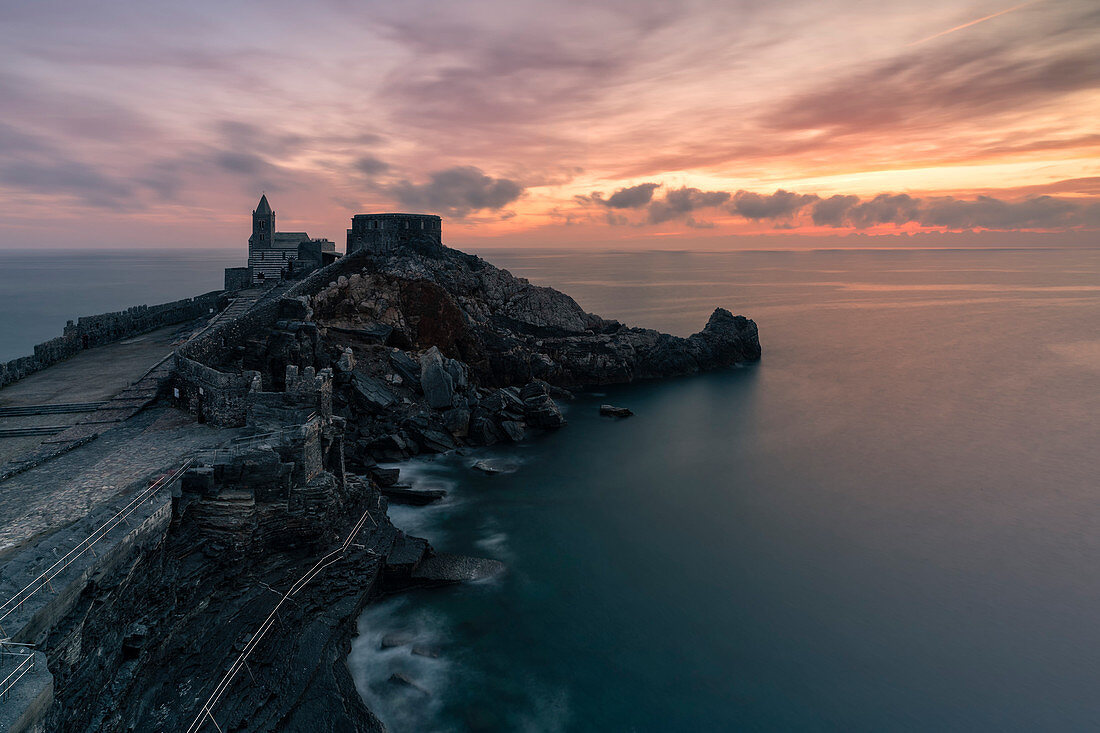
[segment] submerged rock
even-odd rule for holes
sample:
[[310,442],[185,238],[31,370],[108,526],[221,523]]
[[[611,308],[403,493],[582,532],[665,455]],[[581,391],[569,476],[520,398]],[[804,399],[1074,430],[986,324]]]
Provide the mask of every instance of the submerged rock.
[[452,583],[482,580],[495,576],[503,572],[506,566],[497,560],[442,553],[434,555],[423,560],[412,574],[412,579],[432,583]]
[[393,674],[388,678],[389,683],[395,686],[417,691],[425,696],[431,696],[431,692],[422,686],[405,673],[398,672]]
[[631,410],[627,408],[604,404],[599,409],[600,415],[622,418],[628,417],[634,414]]
[[408,645],[412,643],[414,639],[411,635],[403,632],[390,632],[383,635],[380,644],[380,649],[390,649]]
[[501,473],[501,469],[484,460],[476,461],[472,466],[473,469],[480,471],[486,474],[493,475]]

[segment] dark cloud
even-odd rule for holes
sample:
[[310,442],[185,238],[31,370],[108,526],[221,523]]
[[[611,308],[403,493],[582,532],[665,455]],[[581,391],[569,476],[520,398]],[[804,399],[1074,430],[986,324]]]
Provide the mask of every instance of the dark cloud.
[[268,165],[264,159],[257,155],[249,153],[230,151],[219,151],[214,156],[214,160],[217,165],[229,172],[250,175],[257,175],[263,172]]
[[920,222],[927,226],[945,227],[951,229],[1049,229],[1070,228],[1084,224],[1095,223],[1096,204],[1089,207],[1073,201],[1046,196],[1033,197],[1017,202],[1009,202],[987,196],[980,196],[971,201],[960,200],[949,197],[939,197],[927,200],[920,215]]
[[958,120],[972,121],[981,117],[1018,114],[1020,110],[1053,102],[1067,95],[1100,88],[1100,25],[1095,14],[1081,17],[1082,27],[1066,31],[1061,43],[1026,29],[1015,43],[1002,38],[995,44],[924,45],[917,50],[837,78],[819,87],[791,97],[765,116],[765,124],[775,129],[828,131],[829,135],[859,133],[896,127],[916,129]]
[[0,183],[33,193],[71,195],[91,206],[122,210],[130,207],[132,203],[133,188],[128,184],[112,177],[89,165],[73,160],[56,160],[52,161],[6,161],[0,164]]
[[644,207],[651,201],[655,190],[660,187],[660,183],[644,183],[634,186],[620,189],[606,199],[602,199],[602,195],[597,192],[592,194],[592,200],[610,208],[629,209]]
[[924,199],[912,197],[906,194],[880,194],[864,202],[855,196],[836,195],[814,204],[812,220],[818,226],[862,229],[881,224],[900,224],[915,222],[924,227],[940,227],[952,230],[990,229],[995,230],[1040,229],[1068,229],[1100,225],[1100,205],[1093,200],[1065,199],[1044,195],[1010,201],[990,196],[979,196],[974,199],[961,199],[949,196]]
[[859,197],[850,195],[833,195],[826,199],[821,199],[814,204],[812,211],[812,219],[815,224],[821,226],[844,226],[848,212],[851,208],[859,203]]
[[354,166],[358,171],[366,175],[371,176],[386,172],[390,169],[390,165],[376,157],[369,155],[363,155],[355,161]]
[[479,210],[498,210],[519,198],[525,188],[513,180],[490,177],[474,166],[458,166],[431,173],[428,183],[416,184],[406,181],[383,187],[383,191],[408,208],[434,212],[460,218]]
[[740,190],[734,194],[732,204],[730,208],[731,212],[750,220],[769,219],[776,219],[794,215],[805,206],[818,200],[819,196],[812,194],[802,195],[779,189],[774,194],[766,195]]
[[906,194],[880,194],[868,201],[862,202],[855,206],[849,211],[848,216],[853,225],[859,228],[885,223],[902,224],[918,219],[920,212],[921,201]]
[[[719,208],[749,221],[769,221],[777,229],[797,228],[807,215],[814,225],[835,228],[864,229],[882,225],[903,225],[912,221],[921,226],[959,230],[988,229],[1004,231],[1022,229],[1068,229],[1100,226],[1100,203],[1096,197],[1067,198],[1039,195],[1010,200],[987,196],[965,199],[950,196],[921,198],[904,193],[883,193],[864,200],[855,195],[838,194],[823,198],[816,194],[802,194],[781,189],[769,195],[742,190],[733,193],[684,187],[667,191],[660,199],[653,198],[653,192],[660,184],[649,183],[622,189],[606,200],[599,192],[575,198],[584,207],[594,205],[621,210],[646,208],[645,222],[610,213],[602,218],[611,225],[650,223],[654,225],[677,219],[692,228],[711,228],[714,223],[694,217],[694,211]],[[1094,192],[1097,179],[1082,178],[1049,185],[1066,191],[1084,193]]]
[[668,191],[662,200],[652,202],[649,207],[648,218],[651,223],[659,223],[685,216],[698,209],[710,208],[722,205],[730,199],[731,193],[720,191],[703,191],[699,189],[685,187]]

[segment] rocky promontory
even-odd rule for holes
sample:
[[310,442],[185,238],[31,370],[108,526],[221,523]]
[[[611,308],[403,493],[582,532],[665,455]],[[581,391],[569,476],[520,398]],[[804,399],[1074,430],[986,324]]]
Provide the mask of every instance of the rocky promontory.
[[[213,323],[178,349],[162,402],[193,414],[199,422],[235,430],[221,448],[194,456],[142,545],[69,592],[53,626],[27,639],[43,645],[56,686],[46,725],[57,730],[204,730],[216,724],[223,730],[384,730],[356,693],[345,660],[359,613],[374,598],[410,588],[482,579],[504,570],[498,561],[436,553],[427,539],[408,536],[388,520],[388,500],[420,505],[443,497],[400,482],[400,471],[385,464],[421,454],[506,442],[566,425],[559,403],[583,387],[691,374],[761,358],[756,323],[718,307],[699,332],[685,338],[633,327],[585,312],[572,298],[552,288],[536,286],[478,258],[428,240],[395,251],[357,251],[297,282],[270,289],[241,315]],[[487,474],[501,471],[488,462],[477,466]]]
[[276,322],[219,354],[217,369],[260,373],[263,384],[282,390],[286,368],[334,371],[334,409],[349,421],[346,442],[352,465],[362,470],[379,460],[395,460],[423,452],[441,452],[462,444],[484,445],[521,439],[529,429],[554,429],[565,422],[555,400],[568,397],[570,389],[689,374],[759,360],[761,351],[755,322],[717,307],[701,331],[685,338],[625,325],[584,311],[572,297],[551,288],[534,285],[477,257],[430,242],[398,252],[356,252],[326,270],[316,282],[283,299]]

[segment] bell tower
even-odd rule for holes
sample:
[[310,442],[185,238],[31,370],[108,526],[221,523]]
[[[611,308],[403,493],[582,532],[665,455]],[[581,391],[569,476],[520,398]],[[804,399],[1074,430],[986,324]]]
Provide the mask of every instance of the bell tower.
[[275,213],[271,208],[265,194],[261,198],[256,209],[252,213],[252,234],[249,240],[250,254],[252,249],[271,249],[274,243],[275,227]]

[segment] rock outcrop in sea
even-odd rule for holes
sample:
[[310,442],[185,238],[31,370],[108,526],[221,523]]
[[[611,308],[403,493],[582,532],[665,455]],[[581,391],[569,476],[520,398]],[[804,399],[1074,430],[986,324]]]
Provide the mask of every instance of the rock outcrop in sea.
[[363,470],[377,460],[392,461],[423,452],[441,452],[463,444],[484,445],[522,439],[529,429],[555,429],[565,422],[555,400],[569,396],[568,389],[690,374],[757,360],[761,354],[756,323],[717,307],[701,331],[684,339],[650,329],[632,327],[585,312],[572,297],[551,288],[534,285],[477,257],[432,243],[394,253],[357,252],[333,266],[334,278],[286,303],[276,327],[226,352],[217,367],[260,372],[264,385],[280,386],[287,366],[334,370],[334,410],[348,420],[347,453],[354,467]]

